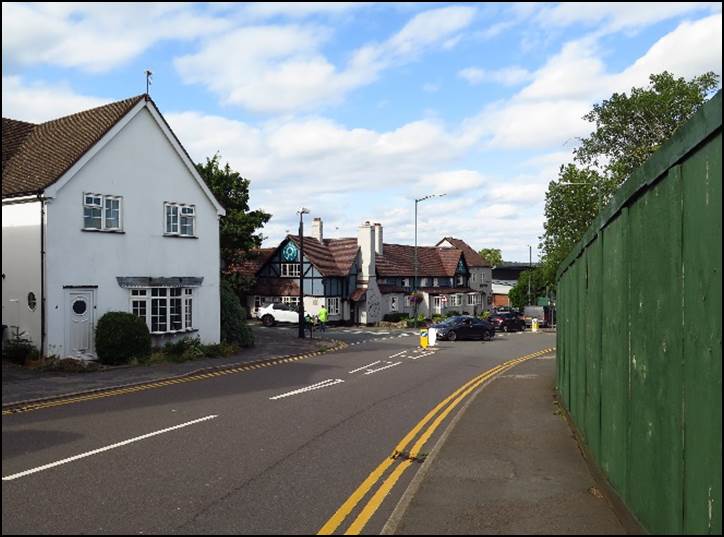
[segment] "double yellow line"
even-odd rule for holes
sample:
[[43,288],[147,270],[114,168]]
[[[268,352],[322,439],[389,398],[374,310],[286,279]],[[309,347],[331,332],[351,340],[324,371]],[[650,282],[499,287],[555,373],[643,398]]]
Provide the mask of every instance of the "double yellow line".
[[[390,467],[399,463],[374,493],[346,530],[344,535],[358,535],[381,505],[387,495],[418,456],[426,443],[444,420],[466,397],[484,383],[496,376],[527,360],[550,353],[555,348],[549,348],[510,360],[487,371],[469,381],[433,408],[396,446],[391,456],[387,458],[373,471],[320,529],[317,535],[330,535],[335,533],[361,501],[383,477]],[[422,433],[414,444],[407,457],[402,459],[397,456],[404,452],[413,440],[427,425],[426,430]]]

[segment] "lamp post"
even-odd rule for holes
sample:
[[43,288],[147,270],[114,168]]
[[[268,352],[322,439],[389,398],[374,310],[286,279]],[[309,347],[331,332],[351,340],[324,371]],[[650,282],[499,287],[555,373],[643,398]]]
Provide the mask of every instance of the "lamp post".
[[303,339],[305,338],[304,319],[304,271],[303,260],[304,252],[303,229],[303,214],[309,214],[309,210],[305,208],[301,208],[297,213],[299,216],[299,234],[300,240],[299,263],[299,303],[298,307],[299,321],[298,337]]
[[[417,207],[419,203],[428,199],[445,196],[447,194],[443,193],[444,194],[434,194],[415,199],[414,220],[415,231],[414,232],[414,268],[413,289],[413,293],[416,297],[417,286],[418,272],[417,249],[418,238],[417,237],[417,219],[418,211]],[[414,328],[417,329],[418,303],[415,297],[415,308],[414,313],[415,317],[414,322]]]

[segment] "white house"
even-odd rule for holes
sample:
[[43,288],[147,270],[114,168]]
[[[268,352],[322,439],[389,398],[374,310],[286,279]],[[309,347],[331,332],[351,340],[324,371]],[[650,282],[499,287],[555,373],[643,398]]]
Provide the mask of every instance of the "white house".
[[220,263],[218,219],[226,214],[195,169],[194,164],[148,95],[142,95],[40,124],[33,124],[2,118],[2,323],[23,332],[46,354],[64,356],[94,356],[94,324],[107,311],[129,311],[145,319],[156,345],[184,334],[198,335],[203,342],[218,343],[220,335],[219,285]]

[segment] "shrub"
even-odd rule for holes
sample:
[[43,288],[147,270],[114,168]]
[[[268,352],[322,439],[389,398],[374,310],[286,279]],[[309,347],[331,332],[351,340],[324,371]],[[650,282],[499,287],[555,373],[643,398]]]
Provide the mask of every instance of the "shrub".
[[95,340],[98,358],[101,363],[111,365],[126,364],[133,358],[141,360],[151,353],[151,337],[146,323],[140,318],[133,314],[125,312],[108,312],[101,317],[97,323]]
[[222,280],[220,288],[221,316],[221,340],[228,343],[236,344],[243,347],[253,346],[254,342],[253,334],[251,330],[245,323],[246,313],[232,287],[227,281]]
[[391,313],[383,315],[383,321],[392,322],[397,322],[408,319],[409,315],[407,313],[399,312],[395,312]]
[[12,338],[7,341],[3,346],[2,353],[3,359],[10,361],[17,364],[24,365],[26,360],[36,358],[39,356],[39,350],[33,345],[31,340],[25,337],[25,332],[23,332],[16,330]]
[[460,312],[453,310],[449,310],[451,311],[447,311],[445,315],[447,317],[457,316],[461,315]]
[[187,336],[175,342],[169,342],[164,345],[164,352],[170,360],[177,362],[183,362],[193,360],[204,356],[204,352],[201,344],[199,338],[195,338]]

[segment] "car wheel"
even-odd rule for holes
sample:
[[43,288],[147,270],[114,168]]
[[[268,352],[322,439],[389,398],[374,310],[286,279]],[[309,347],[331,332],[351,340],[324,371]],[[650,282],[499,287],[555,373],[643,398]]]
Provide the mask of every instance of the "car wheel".
[[457,336],[455,331],[450,331],[447,336],[448,340],[451,341],[455,341]]
[[268,314],[267,314],[262,317],[262,321],[263,325],[267,327],[271,327],[274,323],[274,319],[272,315]]
[[486,341],[492,341],[492,340],[494,336],[494,332],[490,331],[485,331],[483,335],[483,340]]

